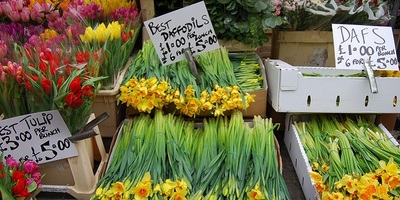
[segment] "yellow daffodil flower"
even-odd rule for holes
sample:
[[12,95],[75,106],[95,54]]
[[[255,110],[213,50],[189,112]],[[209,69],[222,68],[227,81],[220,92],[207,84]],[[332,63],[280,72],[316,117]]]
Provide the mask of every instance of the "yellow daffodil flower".
[[180,192],[174,192],[171,196],[170,200],[186,200],[186,199],[185,195],[187,195]]
[[264,198],[259,188],[259,186],[260,185],[256,184],[254,189],[252,189],[249,193],[248,191],[247,195],[249,198],[249,199],[253,200],[260,199],[264,199]]
[[169,179],[167,179],[161,186],[162,190],[167,196],[171,196],[173,193],[173,191],[178,184],[178,183],[175,182]]
[[[343,187],[346,187],[347,185],[347,183],[351,182],[353,178],[352,176],[348,175],[344,175],[341,179],[334,184],[335,186],[335,188],[340,189]],[[323,178],[321,177],[323,176],[319,177],[319,178]],[[323,179],[319,180],[320,181]]]
[[149,171],[148,173],[147,171],[144,176],[140,182],[134,187],[132,191],[134,195],[135,200],[144,200],[148,198],[150,196],[152,188],[152,182]]

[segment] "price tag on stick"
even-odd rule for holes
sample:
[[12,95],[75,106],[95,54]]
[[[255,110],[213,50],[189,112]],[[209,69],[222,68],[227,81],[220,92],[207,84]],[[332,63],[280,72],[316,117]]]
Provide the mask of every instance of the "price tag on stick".
[[392,27],[376,26],[354,25],[332,24],[332,29],[334,42],[335,58],[336,68],[347,69],[358,69],[362,70],[365,69],[365,61],[370,61],[369,65],[375,70],[398,70],[398,64],[396,48],[394,43]]
[[220,48],[219,44],[204,2],[202,1],[197,3],[146,21],[144,23],[146,29],[149,34],[150,38],[154,45],[162,65],[166,65],[185,59],[185,49],[189,48],[194,56],[203,53]]
[[16,117],[3,120],[0,120],[0,149],[5,157],[10,156],[16,159],[29,159],[41,164],[66,158],[77,156],[79,155],[73,143],[67,138],[71,136],[68,128],[62,118],[58,110],[54,110],[50,111],[33,113]]

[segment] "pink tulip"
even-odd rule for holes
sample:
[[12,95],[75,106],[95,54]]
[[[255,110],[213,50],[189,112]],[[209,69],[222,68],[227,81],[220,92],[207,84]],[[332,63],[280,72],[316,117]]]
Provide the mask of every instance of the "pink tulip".
[[8,71],[8,73],[12,75],[12,76],[16,76],[19,69],[19,65],[18,64],[14,62],[8,61],[7,65]]
[[55,10],[46,15],[46,19],[49,21],[54,21],[60,18],[60,15],[59,10]]
[[4,41],[2,40],[0,40],[0,60],[1,60],[7,56],[8,52],[8,47]]
[[12,8],[10,4],[6,2],[0,2],[0,5],[2,9],[2,11],[4,15],[8,15],[12,10]]
[[[0,72],[0,81],[4,83],[6,78],[6,74],[3,70],[3,72]],[[2,67],[0,67],[0,68],[4,68]]]
[[9,0],[9,2],[13,10],[17,11],[21,11],[23,7],[23,0]]
[[31,11],[31,19],[36,22],[41,23],[43,21],[44,15],[43,11],[44,11],[39,3],[36,3],[32,6]]
[[3,15],[4,11],[3,13],[3,4],[7,3],[5,2],[0,2],[0,16]]
[[10,12],[8,16],[9,17],[11,21],[15,22],[19,22],[21,19],[21,17],[19,11],[14,11],[14,10]]
[[30,18],[30,14],[29,9],[28,7],[24,7],[23,9],[22,7],[22,10],[20,14],[21,18],[22,21],[25,22],[29,22]]

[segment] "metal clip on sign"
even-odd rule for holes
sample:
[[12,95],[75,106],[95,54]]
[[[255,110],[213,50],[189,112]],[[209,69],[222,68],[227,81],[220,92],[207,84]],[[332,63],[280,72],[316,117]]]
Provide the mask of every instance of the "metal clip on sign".
[[367,77],[369,81],[370,87],[370,89],[372,93],[378,93],[378,89],[375,76],[371,65],[371,61],[369,59],[367,60],[364,59],[364,65],[367,73]]
[[110,117],[109,116],[105,111],[104,113],[94,119],[86,124],[82,129],[74,133],[72,136],[68,137],[68,139],[72,142],[73,142],[89,138],[95,136],[99,134],[97,130],[96,130],[93,128]]
[[193,56],[193,54],[191,52],[190,48],[187,48],[183,49],[185,56],[189,63],[190,68],[192,73],[195,77],[196,78],[196,82],[197,84],[201,84],[201,82],[198,71],[197,70],[197,66],[199,65]]

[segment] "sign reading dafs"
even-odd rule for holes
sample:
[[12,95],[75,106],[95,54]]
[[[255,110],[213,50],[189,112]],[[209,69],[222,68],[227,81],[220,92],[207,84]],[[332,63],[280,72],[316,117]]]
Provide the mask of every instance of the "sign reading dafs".
[[398,70],[398,64],[396,47],[394,41],[392,27],[359,25],[339,24],[332,24],[332,30],[333,34],[336,64],[336,68],[347,69],[365,69],[364,65],[367,61],[371,63],[371,67],[375,70]]
[[71,134],[68,128],[58,110],[51,110],[53,111],[40,112],[24,115],[2,120],[0,120],[0,150],[3,154],[4,157],[12,156],[14,158],[18,160],[32,160],[40,164],[70,157],[77,156],[78,154],[75,146],[68,138]]
[[189,47],[193,55],[197,55],[203,53],[220,48],[219,47],[218,40],[214,30],[204,2],[203,1],[163,15],[144,22],[147,31],[155,47],[162,64],[166,65],[185,59],[184,50]]

